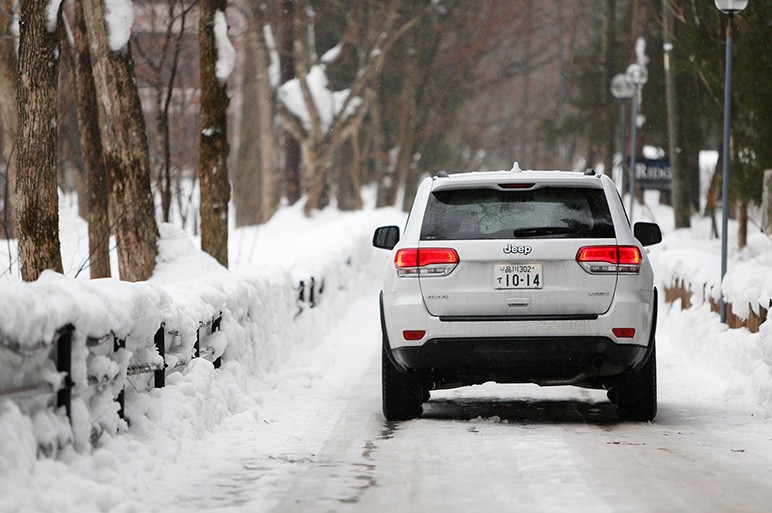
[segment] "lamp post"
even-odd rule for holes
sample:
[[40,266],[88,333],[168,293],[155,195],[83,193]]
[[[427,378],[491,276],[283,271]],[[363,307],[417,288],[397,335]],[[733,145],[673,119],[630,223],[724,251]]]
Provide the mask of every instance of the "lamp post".
[[621,156],[621,167],[624,171],[624,164],[626,112],[625,100],[633,97],[635,93],[635,87],[630,81],[625,73],[619,73],[612,78],[611,85],[612,96],[619,101],[620,120],[619,129],[619,145]]
[[[746,8],[749,0],[714,0],[716,7],[722,12],[728,15],[728,21],[726,31],[725,80],[722,163],[722,210],[721,253],[721,283],[722,287],[727,268],[728,240],[729,183],[730,120],[731,112],[731,83],[732,61],[732,38],[733,16]],[[722,289],[720,303],[720,319],[722,323],[726,323],[727,319],[726,305],[724,301]]]
[[635,88],[635,93],[633,96],[633,103],[631,125],[631,138],[629,171],[630,175],[629,186],[630,202],[629,215],[631,224],[633,221],[634,195],[635,177],[637,137],[637,124],[638,110],[641,99],[642,86],[648,81],[648,73],[646,67],[636,63],[632,63],[626,70],[626,76]]

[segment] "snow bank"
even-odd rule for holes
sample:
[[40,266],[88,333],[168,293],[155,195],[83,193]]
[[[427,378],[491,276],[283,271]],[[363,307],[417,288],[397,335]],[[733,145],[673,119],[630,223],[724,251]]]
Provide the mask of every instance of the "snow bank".
[[[710,310],[708,300],[719,301],[722,290],[725,299],[732,307],[732,313],[746,321],[752,312],[758,316],[762,308],[770,310],[772,298],[772,239],[760,233],[749,233],[747,248],[736,250],[737,224],[730,221],[729,256],[727,273],[721,285],[720,239],[711,238],[710,218],[693,217],[691,230],[675,230],[665,234],[663,242],[649,250],[660,292],[680,281],[692,293],[690,310],[681,311],[679,306],[660,306],[680,313],[669,315],[667,326],[673,333],[670,339],[676,341],[694,358],[704,361],[713,371],[722,376],[731,376],[729,380],[736,384],[732,393],[749,395],[764,408],[766,415],[772,417],[772,324],[769,320],[761,325],[758,333],[751,333],[746,329],[731,329],[720,323],[719,316]],[[672,220],[672,210],[658,205],[651,213],[653,220],[667,216]]]
[[733,313],[743,319],[747,319],[751,310],[758,315],[760,307],[768,309],[772,298],[772,239],[761,233],[749,234],[747,247],[740,251],[736,250],[736,243],[730,241],[731,252],[726,275],[722,287],[721,282],[720,240],[709,238],[709,220],[694,219],[698,229],[686,230],[678,230],[666,235],[662,243],[651,250],[651,257],[655,267],[658,284],[661,288],[672,286],[677,279],[685,282],[696,295],[695,301],[700,303],[704,286],[706,295],[716,301],[720,299],[722,290],[726,301],[732,305]]
[[[345,291],[372,279],[372,269],[381,270],[388,254],[370,247],[374,227],[401,221],[403,214],[390,210],[343,214],[332,211],[318,213],[313,220],[304,218],[300,207],[285,209],[263,227],[246,229],[245,237],[256,250],[227,269],[199,250],[184,232],[170,225],[161,225],[157,268],[150,281],[133,284],[112,279],[78,280],[47,271],[35,283],[13,283],[0,286],[0,335],[2,342],[19,341],[14,352],[0,345],[0,390],[44,381],[56,387],[61,379],[51,359],[53,335],[64,325],[73,324],[73,397],[70,423],[63,411],[48,408],[50,394],[13,402],[0,400],[0,427],[4,435],[0,443],[0,488],[33,472],[37,454],[58,455],[62,460],[95,450],[105,441],[132,435],[141,441],[145,435],[166,436],[171,444],[175,436],[199,437],[224,419],[245,409],[245,387],[253,386],[254,376],[271,374],[293,351],[301,350],[332,321],[326,307],[346,299]],[[161,325],[165,332],[167,388],[153,389],[152,373],[128,377],[127,369],[164,364],[154,346],[154,336]],[[132,427],[119,417],[116,396],[125,389],[125,409]],[[194,345],[198,338],[204,358],[193,359]],[[125,339],[125,349],[113,350],[113,339]],[[222,371],[215,371],[212,362],[222,356]],[[16,353],[26,351],[34,356],[26,359]],[[159,432],[158,423],[172,423]],[[236,235],[231,244],[245,243]],[[99,489],[94,497],[103,497],[106,491]],[[219,330],[212,329],[216,318]]]
[[736,397],[750,397],[762,407],[767,417],[772,417],[772,323],[768,322],[762,324],[759,333],[751,333],[746,329],[729,329],[705,303],[694,306],[687,310],[681,310],[680,305],[676,303],[672,305],[660,305],[662,320],[659,325],[664,326],[668,334],[667,339],[677,343],[689,357],[706,365],[709,370],[731,385],[727,390],[725,400],[731,400]]

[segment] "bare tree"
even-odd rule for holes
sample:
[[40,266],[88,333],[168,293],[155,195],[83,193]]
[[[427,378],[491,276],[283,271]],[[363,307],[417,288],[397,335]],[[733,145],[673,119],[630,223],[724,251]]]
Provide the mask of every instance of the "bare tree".
[[155,220],[153,199],[150,184],[150,170],[148,146],[144,120],[135,78],[131,50],[127,41],[109,41],[105,17],[105,6],[103,0],[82,0],[87,29],[99,110],[100,128],[106,166],[109,171],[111,188],[110,205],[117,243],[120,278],[129,281],[139,281],[149,278],[155,266],[158,232]]
[[227,161],[229,150],[227,135],[227,109],[229,101],[226,91],[226,80],[230,70],[221,69],[228,64],[224,53],[230,44],[227,39],[227,24],[225,18],[226,0],[200,0],[199,9],[200,86],[201,84],[200,142],[198,172],[201,195],[200,211],[201,215],[201,240],[202,250],[210,254],[223,266],[228,267],[228,204],[230,197],[230,185],[228,179]]
[[34,281],[46,268],[62,272],[62,262],[58,232],[59,228],[57,179],[57,131],[56,126],[59,41],[57,32],[60,10],[53,16],[47,12],[49,0],[25,0],[22,5],[20,26],[18,107],[19,111],[17,196],[17,215],[19,259],[22,277],[25,281]]
[[[280,105],[283,125],[300,144],[303,164],[302,179],[308,200],[305,206],[306,214],[327,204],[329,200],[330,170],[336,149],[357,131],[375,95],[374,88],[375,81],[379,75],[385,57],[396,42],[419,22],[421,18],[433,9],[433,4],[418,10],[409,18],[400,16],[398,0],[391,0],[385,3],[367,4],[368,8],[377,10],[370,15],[374,23],[367,32],[369,37],[367,48],[362,48],[358,55],[363,55],[343,103],[333,113],[325,113],[329,119],[325,121],[315,99],[308,81],[309,74],[314,71],[312,57],[316,49],[309,46],[308,36],[307,1],[297,0],[294,4],[294,30],[293,53],[295,61],[295,72],[304,106],[304,113],[293,112],[284,102]],[[361,22],[355,9],[347,9],[343,14],[348,25]]]
[[152,159],[156,182],[161,201],[161,217],[164,222],[169,222],[173,191],[170,125],[170,112],[175,96],[179,73],[184,70],[180,65],[183,48],[186,42],[188,16],[196,4],[196,0],[166,0],[145,5],[147,12],[142,12],[146,22],[156,29],[161,28],[160,32],[149,32],[134,41],[141,84],[149,85],[154,98],[155,110],[154,114],[155,132],[154,158]]

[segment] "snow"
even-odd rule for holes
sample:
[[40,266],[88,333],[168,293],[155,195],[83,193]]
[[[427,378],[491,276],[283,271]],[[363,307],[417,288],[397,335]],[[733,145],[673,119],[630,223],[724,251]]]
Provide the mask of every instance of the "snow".
[[693,303],[702,301],[702,291],[704,286],[707,297],[719,300],[722,290],[726,300],[733,305],[733,312],[746,320],[751,309],[758,315],[760,306],[769,309],[772,296],[772,240],[761,232],[749,233],[747,246],[741,251],[737,251],[736,232],[736,222],[732,221],[729,245],[731,256],[723,288],[720,279],[720,239],[710,239],[711,227],[709,218],[693,217],[693,229],[674,231],[665,235],[662,243],[651,250],[660,289],[672,285],[678,279],[690,285],[696,297]]
[[47,20],[46,25],[48,33],[53,33],[57,27],[59,10],[61,5],[61,0],[50,0],[47,6],[46,11]]
[[[619,502],[618,485],[599,495],[581,475],[596,468],[624,479],[622,453],[636,460],[639,470],[631,474],[635,487],[661,473],[686,474],[690,466],[674,466],[668,452],[677,452],[676,459],[716,465],[722,459],[705,453],[712,446],[748,451],[765,445],[772,409],[772,324],[766,322],[759,333],[727,329],[700,299],[688,310],[661,302],[658,335],[662,381],[660,418],[650,425],[587,424],[587,417],[605,412],[603,392],[493,385],[433,393],[425,419],[387,428],[378,412],[378,275],[389,256],[369,246],[374,226],[404,224],[404,214],[391,208],[344,214],[329,208],[306,219],[300,205],[284,208],[266,225],[233,230],[230,238],[231,270],[197,249],[197,241],[174,225],[161,224],[158,263],[153,277],[145,283],[75,279],[87,240],[84,224],[72,215],[78,205],[63,201],[62,227],[65,276],[49,272],[30,285],[7,279],[0,285],[0,327],[32,349],[67,321],[75,324],[74,400],[72,429],[61,413],[42,408],[39,399],[0,402],[0,512],[223,511],[299,510],[295,493],[311,493],[328,481],[344,486],[332,496],[355,502],[322,502],[319,507],[366,506],[362,493],[382,501],[398,500],[389,484],[422,476],[416,491],[425,504],[457,499],[469,512],[472,498],[494,506],[506,498],[485,478],[468,480],[475,475],[517,471],[529,492],[522,499],[542,501],[544,511],[564,511],[570,503],[577,511],[614,510],[579,506],[606,499]],[[637,213],[662,223],[666,240],[650,250],[660,291],[676,279],[716,285],[717,241],[709,238],[709,221],[695,216],[692,230],[672,230],[672,211],[648,200]],[[175,373],[169,370],[165,389],[152,389],[141,375],[130,379],[126,391],[127,424],[117,417],[114,379],[130,364],[158,362],[150,339],[161,324],[178,334],[167,336],[168,362],[189,361],[199,322],[222,315],[220,332],[203,331],[202,344],[224,358],[220,370],[201,357]],[[734,301],[761,304],[770,297],[771,241],[752,233],[747,251],[733,251],[724,293]],[[46,352],[25,361],[0,348],[0,389],[21,384],[22,375],[52,381],[58,379]],[[577,422],[515,422],[508,405],[550,409],[570,400]],[[110,333],[126,338],[127,349],[113,356],[111,338],[87,357],[85,334],[97,337]],[[310,282],[325,283],[319,304],[298,301],[299,281]],[[374,465],[371,457],[395,457],[397,467]],[[581,433],[583,442],[572,446],[563,435]],[[402,472],[407,449],[413,465],[426,465]],[[686,431],[708,432],[708,438],[680,437]],[[456,409],[471,412],[467,420],[453,420]],[[481,409],[481,399],[497,401],[498,408]],[[450,478],[443,490],[434,474]],[[650,447],[647,452],[629,453],[637,445]],[[103,385],[87,386],[89,375]],[[643,466],[653,458],[656,472]],[[370,479],[380,486],[366,488]]]
[[281,69],[279,53],[278,53],[272,28],[269,24],[264,24],[263,31],[265,40],[269,55],[270,62],[269,67],[269,82],[272,88],[278,87],[281,79]]
[[218,56],[217,58],[215,74],[218,79],[223,83],[229,77],[235,66],[236,58],[236,52],[228,37],[228,27],[225,15],[222,11],[217,10],[214,15],[214,26],[215,44]]
[[133,5],[131,0],[104,0],[105,4],[105,18],[107,25],[109,44],[111,51],[117,52],[125,49],[129,41],[134,18],[134,14]]
[[323,54],[320,60],[323,64],[328,65],[333,63],[339,56],[341,52],[343,47],[343,43],[341,42]]
[[[350,100],[344,113],[343,108],[351,92],[347,89],[340,91],[332,91],[328,89],[328,83],[324,63],[312,67],[307,76],[306,80],[321,121],[321,129],[327,132],[335,119],[340,116],[347,118],[355,113],[362,103],[361,98],[355,97]],[[308,131],[311,127],[311,119],[303,97],[299,80],[295,78],[285,83],[279,88],[279,99],[292,114],[299,118]],[[329,51],[334,53],[336,47]]]

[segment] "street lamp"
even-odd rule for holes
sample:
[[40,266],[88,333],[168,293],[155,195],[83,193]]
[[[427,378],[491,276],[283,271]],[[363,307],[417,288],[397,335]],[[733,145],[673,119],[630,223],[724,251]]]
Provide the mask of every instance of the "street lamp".
[[629,184],[630,204],[629,212],[630,222],[633,223],[634,191],[635,181],[636,151],[637,143],[636,139],[637,133],[637,121],[639,104],[641,100],[641,94],[642,86],[648,81],[648,73],[646,67],[640,64],[634,63],[626,69],[626,76],[635,88],[635,93],[633,96],[633,103],[631,125],[631,145],[629,170],[630,176]]
[[625,136],[626,114],[625,100],[633,97],[635,93],[635,87],[630,81],[625,73],[619,73],[612,78],[611,85],[611,89],[612,95],[615,99],[620,100],[619,105],[620,116],[619,145],[621,156],[621,168],[624,169]]
[[[727,269],[728,235],[729,189],[729,154],[731,102],[732,40],[732,26],[733,16],[746,8],[749,0],[714,0],[717,8],[729,17],[726,30],[725,85],[723,131],[722,180],[722,223],[721,272],[721,283],[722,286]],[[725,324],[727,319],[726,305],[724,301],[722,290],[720,302],[720,321]]]

